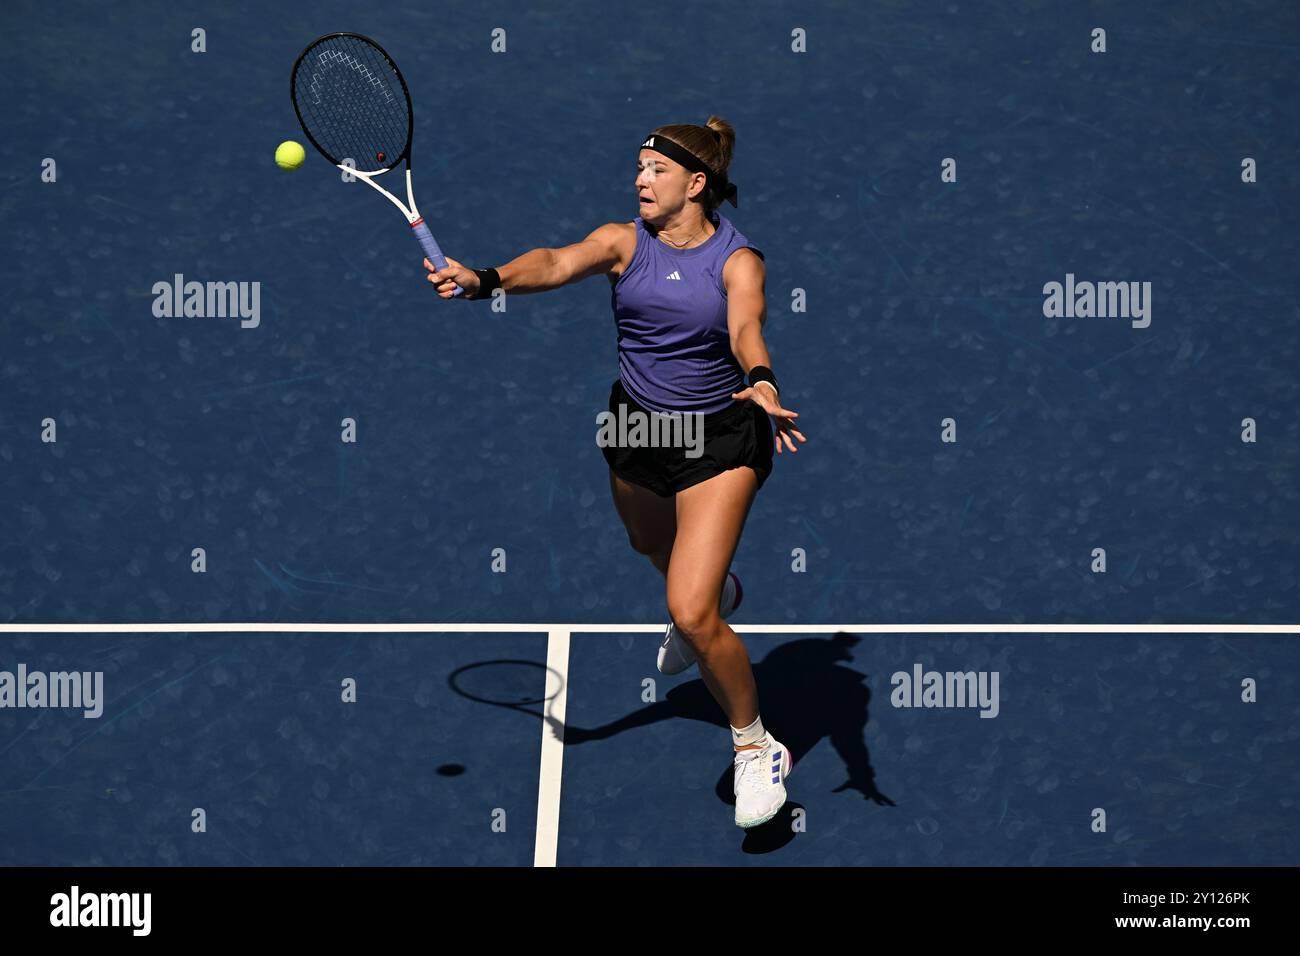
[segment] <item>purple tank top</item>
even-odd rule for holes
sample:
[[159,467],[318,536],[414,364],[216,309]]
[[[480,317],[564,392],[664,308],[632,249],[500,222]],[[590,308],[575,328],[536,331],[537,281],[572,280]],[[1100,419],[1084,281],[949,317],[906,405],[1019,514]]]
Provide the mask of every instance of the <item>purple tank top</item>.
[[610,291],[617,331],[620,377],[627,394],[650,411],[712,413],[726,408],[734,402],[730,395],[744,385],[743,373],[731,351],[727,315],[727,299],[723,284],[723,268],[729,256],[739,248],[751,248],[762,258],[762,253],[734,228],[728,219],[715,210],[711,220],[717,230],[701,245],[687,249],[674,249],[650,235],[640,217],[635,221],[636,244],[633,258]]

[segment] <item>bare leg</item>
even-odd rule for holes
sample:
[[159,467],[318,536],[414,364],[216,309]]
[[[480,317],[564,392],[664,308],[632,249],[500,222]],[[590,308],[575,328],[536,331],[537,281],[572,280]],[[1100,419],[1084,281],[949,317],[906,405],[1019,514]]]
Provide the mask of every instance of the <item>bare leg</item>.
[[758,483],[754,471],[746,466],[730,470],[676,494],[676,534],[667,571],[668,608],[673,622],[697,654],[702,678],[734,728],[746,728],[758,718],[757,690],[748,654],[742,642],[722,617],[718,607],[723,582],[735,552]]
[[644,554],[659,571],[666,576],[676,531],[676,511],[674,498],[664,498],[647,489],[623,480],[610,471],[611,491],[616,509],[627,531],[631,547],[639,553]]

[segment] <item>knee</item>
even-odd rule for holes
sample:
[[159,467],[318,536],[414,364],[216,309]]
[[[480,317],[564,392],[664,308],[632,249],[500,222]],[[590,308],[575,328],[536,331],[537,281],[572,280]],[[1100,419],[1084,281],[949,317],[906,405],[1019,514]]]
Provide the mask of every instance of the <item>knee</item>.
[[722,622],[716,599],[711,601],[697,596],[677,596],[669,594],[668,609],[672,620],[677,629],[693,647],[698,652],[712,640]]

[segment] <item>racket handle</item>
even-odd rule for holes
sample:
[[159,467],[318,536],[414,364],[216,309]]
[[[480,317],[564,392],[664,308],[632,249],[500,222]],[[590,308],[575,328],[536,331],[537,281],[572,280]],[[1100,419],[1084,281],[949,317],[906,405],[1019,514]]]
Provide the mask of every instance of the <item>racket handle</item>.
[[[415,235],[429,261],[439,270],[446,268],[447,262],[440,248],[423,219],[419,219],[411,225]],[[457,285],[452,297],[462,296],[464,289]]]

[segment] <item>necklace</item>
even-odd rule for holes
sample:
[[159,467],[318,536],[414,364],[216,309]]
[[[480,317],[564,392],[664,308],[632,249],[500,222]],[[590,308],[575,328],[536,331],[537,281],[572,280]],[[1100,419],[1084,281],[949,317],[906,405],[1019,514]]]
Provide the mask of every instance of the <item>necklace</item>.
[[656,234],[657,238],[669,245],[675,248],[684,248],[687,244],[700,235],[704,233],[701,231],[682,243],[675,243],[670,239],[664,236],[662,232]]

